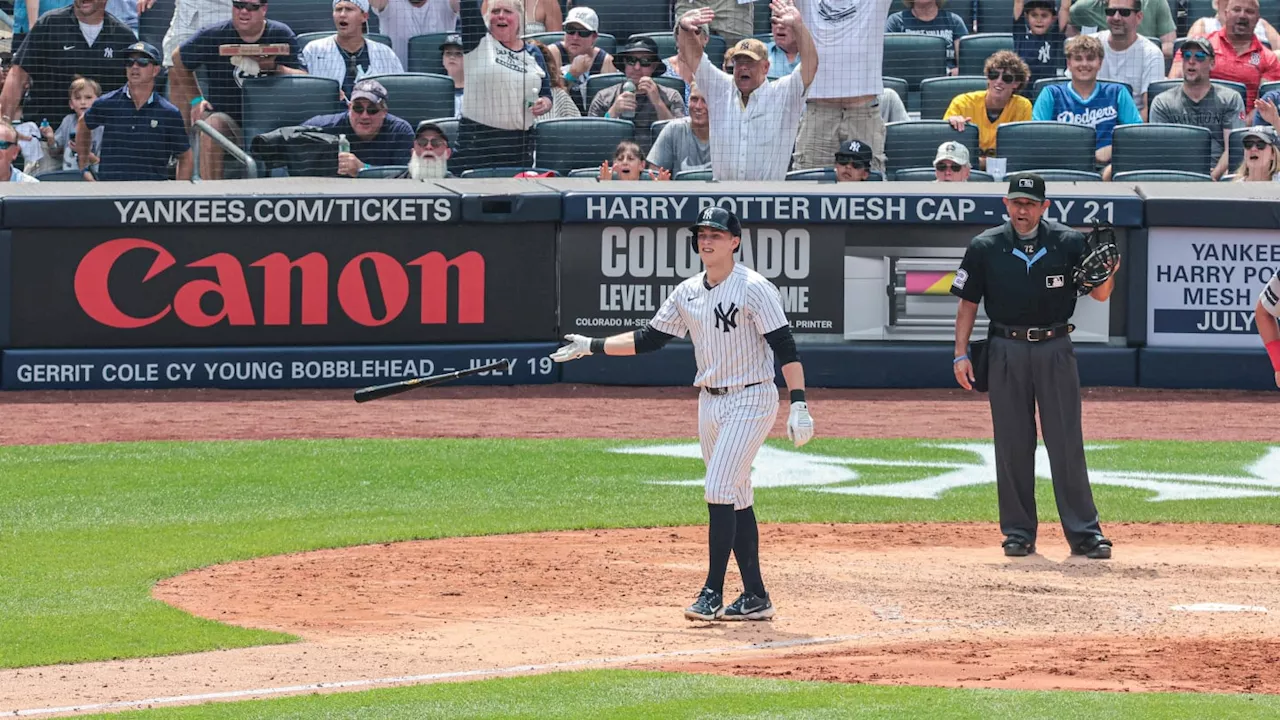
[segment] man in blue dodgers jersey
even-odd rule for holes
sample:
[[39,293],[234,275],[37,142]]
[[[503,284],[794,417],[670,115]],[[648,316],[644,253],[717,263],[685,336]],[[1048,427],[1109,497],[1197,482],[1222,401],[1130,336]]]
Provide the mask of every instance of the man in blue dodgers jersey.
[[[752,462],[774,423],[779,402],[773,378],[775,353],[790,392],[788,435],[798,448],[812,439],[814,429],[805,398],[804,373],[777,288],[760,274],[736,262],[734,255],[741,243],[741,228],[737,216],[720,207],[702,209],[690,239],[706,270],[684,281],[670,294],[646,328],[605,338],[565,335],[567,343],[550,356],[559,363],[598,353],[622,356],[658,350],[673,338],[691,335],[698,369],[694,384],[702,390],[699,397],[699,434],[706,471],[704,496],[708,505],[710,565],[704,588],[684,615],[691,620],[763,620],[774,616],[774,608],[761,577],[758,555],[758,534],[750,476]],[[730,554],[735,555],[745,590],[727,609],[723,602],[723,584]]]
[[1032,121],[1056,121],[1092,127],[1096,134],[1095,160],[1099,166],[1105,166],[1102,178],[1109,181],[1112,137],[1116,125],[1141,123],[1142,119],[1130,94],[1122,84],[1096,81],[1104,53],[1101,42],[1096,37],[1080,35],[1069,39],[1064,45],[1071,82],[1047,86],[1040,94],[1033,106]]

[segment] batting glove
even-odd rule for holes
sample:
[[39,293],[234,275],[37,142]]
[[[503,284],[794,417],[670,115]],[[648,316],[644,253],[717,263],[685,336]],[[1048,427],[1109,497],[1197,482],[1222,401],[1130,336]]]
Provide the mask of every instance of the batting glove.
[[556,362],[565,362],[581,358],[592,354],[590,347],[591,337],[573,334],[569,334],[564,338],[569,344],[560,347],[550,355],[550,358]]
[[814,432],[814,424],[808,410],[806,402],[792,402],[787,427],[788,438],[792,440],[796,448],[801,447],[812,439]]

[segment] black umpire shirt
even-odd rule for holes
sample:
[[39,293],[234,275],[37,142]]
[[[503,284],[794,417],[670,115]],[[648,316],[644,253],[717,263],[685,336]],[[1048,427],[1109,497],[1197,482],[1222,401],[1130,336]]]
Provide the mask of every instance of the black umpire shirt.
[[54,127],[61,118],[69,113],[68,92],[71,83],[77,74],[97,81],[104,94],[120,87],[126,82],[124,49],[138,40],[131,29],[113,16],[105,13],[102,28],[92,47],[86,41],[72,5],[45,13],[36,23],[13,58],[13,63],[30,75],[31,80],[23,114],[24,119],[38,123],[47,118]]
[[973,238],[952,284],[951,294],[975,303],[985,300],[985,313],[993,322],[1010,326],[1045,326],[1066,323],[1074,312],[1076,301],[1074,271],[1085,249],[1084,235],[1062,224],[1041,220],[1034,245],[1019,238],[1010,223],[988,230]]

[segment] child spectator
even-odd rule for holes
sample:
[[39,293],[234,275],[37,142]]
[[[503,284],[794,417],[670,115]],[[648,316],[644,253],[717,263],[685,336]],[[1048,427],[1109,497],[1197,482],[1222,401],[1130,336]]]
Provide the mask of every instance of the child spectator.
[[[1064,51],[1065,36],[1060,26],[1056,0],[1025,0],[1022,4],[1022,22],[1014,26],[1015,51],[1030,69],[1030,77],[1021,90],[1023,95],[1030,97],[1036,81],[1048,78],[1064,77],[1066,70],[1066,59]],[[1015,16],[1019,9],[1015,5]]]
[[670,171],[661,167],[649,169],[639,146],[635,141],[625,140],[619,143],[614,152],[612,166],[608,160],[602,163],[597,180],[605,181],[610,180],[641,180],[642,176],[652,180],[666,181],[671,179]]
[[[63,170],[80,170],[75,141],[78,121],[101,95],[100,85],[90,78],[77,77],[71,84],[68,90],[70,113],[64,116],[56,130],[49,125],[42,125],[40,129],[45,145],[45,159],[41,163],[40,172]],[[96,174],[104,128],[100,126],[92,130],[90,167]]]

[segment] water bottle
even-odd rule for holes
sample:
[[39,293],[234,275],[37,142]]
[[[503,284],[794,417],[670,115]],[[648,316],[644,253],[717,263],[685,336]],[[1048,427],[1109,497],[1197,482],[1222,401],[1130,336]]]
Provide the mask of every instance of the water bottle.
[[340,134],[338,145],[338,149],[340,153],[351,153],[351,148],[350,143],[345,134]]
[[[628,80],[623,83],[622,92],[625,93],[629,92],[634,94],[636,91],[636,86],[632,81]],[[633,109],[620,112],[620,118],[627,120],[634,120],[636,110]]]
[[41,122],[39,126],[41,130],[50,127],[50,124],[46,117]]

